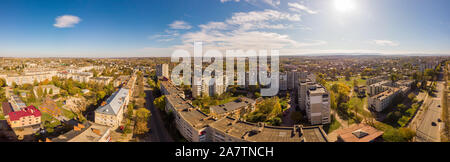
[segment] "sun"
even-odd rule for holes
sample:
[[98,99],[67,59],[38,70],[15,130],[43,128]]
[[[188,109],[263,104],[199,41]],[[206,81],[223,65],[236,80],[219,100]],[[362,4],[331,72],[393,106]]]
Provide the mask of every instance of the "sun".
[[337,11],[342,12],[349,12],[355,9],[355,4],[353,0],[334,0],[335,7]]

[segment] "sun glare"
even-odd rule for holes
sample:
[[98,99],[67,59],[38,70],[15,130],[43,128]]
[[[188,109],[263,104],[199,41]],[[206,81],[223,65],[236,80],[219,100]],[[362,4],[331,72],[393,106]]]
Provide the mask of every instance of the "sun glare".
[[355,9],[355,4],[353,0],[334,0],[335,7],[337,11],[342,12],[349,12]]

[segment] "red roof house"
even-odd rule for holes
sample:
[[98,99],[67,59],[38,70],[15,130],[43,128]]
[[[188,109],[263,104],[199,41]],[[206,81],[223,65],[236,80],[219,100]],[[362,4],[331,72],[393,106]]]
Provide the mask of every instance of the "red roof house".
[[23,117],[32,116],[36,117],[40,117],[41,116],[41,112],[36,108],[32,105],[27,107],[26,107],[21,110],[22,111],[11,112],[7,115],[9,115],[9,120],[12,121],[20,120]]

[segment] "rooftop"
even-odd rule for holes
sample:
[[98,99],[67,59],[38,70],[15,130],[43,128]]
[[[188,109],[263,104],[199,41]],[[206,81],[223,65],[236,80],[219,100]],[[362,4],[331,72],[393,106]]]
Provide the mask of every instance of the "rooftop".
[[392,88],[388,89],[388,90],[378,94],[372,97],[375,98],[379,100],[383,100],[392,95],[400,89],[398,88]]
[[64,134],[59,136],[56,138],[52,139],[53,142],[97,142],[110,130],[110,126],[105,126],[91,122],[86,122],[88,123],[80,124],[74,127],[74,129]]
[[327,142],[328,140],[327,136],[321,127],[317,126],[309,127],[304,127],[300,126],[294,127],[287,127],[269,126],[241,121],[238,121],[232,118],[227,117],[219,120],[215,122],[208,125],[213,128],[236,138],[242,139],[247,141],[262,142]]
[[250,104],[255,104],[255,101],[251,99],[244,97],[237,99],[234,101],[226,103],[221,105],[213,106],[210,107],[210,111],[213,113],[220,114],[236,110],[246,106]]
[[376,129],[368,125],[364,124],[354,124],[348,128],[336,130],[336,134],[345,142],[369,142],[383,135],[383,132]]
[[129,93],[129,90],[124,88],[121,88],[110,96],[106,101],[106,105],[101,106],[95,110],[95,112],[105,114],[113,115],[117,115],[120,109]]
[[9,116],[10,121],[13,121],[20,120],[20,118],[28,116],[40,117],[41,116],[41,112],[32,105],[24,108],[20,111],[11,112],[8,114]]

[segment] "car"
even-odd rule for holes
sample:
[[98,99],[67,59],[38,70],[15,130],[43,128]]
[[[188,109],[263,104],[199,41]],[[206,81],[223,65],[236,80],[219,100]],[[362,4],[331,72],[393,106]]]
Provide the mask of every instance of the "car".
[[438,125],[434,122],[432,122],[431,124],[432,126],[436,126]]
[[439,109],[441,106],[442,105],[438,105]]

